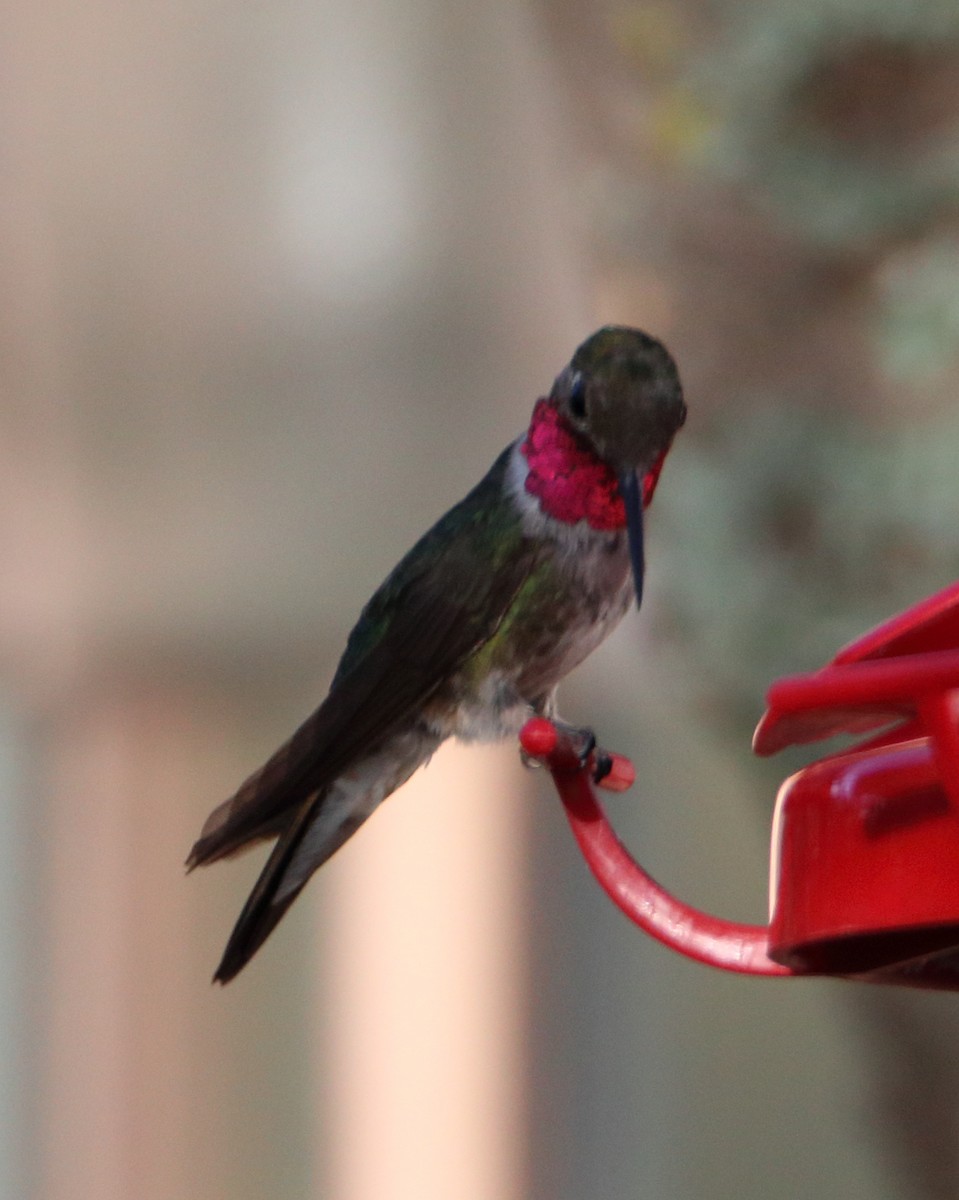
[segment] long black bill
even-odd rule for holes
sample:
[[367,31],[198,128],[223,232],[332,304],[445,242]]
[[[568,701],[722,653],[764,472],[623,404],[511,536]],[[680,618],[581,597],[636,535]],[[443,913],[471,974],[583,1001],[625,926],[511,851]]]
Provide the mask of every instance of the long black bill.
[[619,480],[620,491],[623,498],[626,514],[630,556],[635,587],[637,608],[641,606],[642,600],[645,563],[644,554],[643,502],[641,481],[636,471],[624,471]]

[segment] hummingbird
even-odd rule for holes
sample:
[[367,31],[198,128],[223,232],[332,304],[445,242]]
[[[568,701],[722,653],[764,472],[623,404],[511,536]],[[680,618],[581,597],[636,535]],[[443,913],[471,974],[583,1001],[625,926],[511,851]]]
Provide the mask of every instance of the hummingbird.
[[[643,511],[652,498],[666,454],[687,414],[677,368],[662,342],[634,328],[606,325],[581,344],[545,396],[536,401],[528,429],[503,451],[480,482],[412,547],[367,603],[346,644],[327,697],[270,759],[209,815],[186,863],[189,869],[234,855],[265,839],[276,842],[230,936],[213,981],[229,982],[256,953],[316,870],[451,736],[467,741],[492,741],[515,735],[529,717],[541,714],[557,721],[556,685],[611,633],[634,600],[641,603],[644,571]],[[579,737],[585,759],[596,743],[590,730],[561,724]]]

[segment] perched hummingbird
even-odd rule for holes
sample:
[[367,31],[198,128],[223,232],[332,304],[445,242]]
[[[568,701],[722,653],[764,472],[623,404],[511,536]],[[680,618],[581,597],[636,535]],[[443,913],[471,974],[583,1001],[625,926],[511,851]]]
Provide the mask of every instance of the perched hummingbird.
[[[215,976],[223,984],[233,978],[257,951],[312,875],[449,736],[486,742],[516,734],[531,714],[554,716],[557,683],[607,637],[626,612],[633,590],[640,603],[643,583],[643,509],[651,499],[667,451],[687,415],[676,365],[662,343],[636,329],[609,326],[588,337],[534,409],[528,430],[505,449],[482,480],[417,542],[370,599],[351,633],[327,698],[281,748],[208,818],[187,862],[190,868],[232,855],[265,838],[277,841],[237,921]],[[581,730],[584,751],[592,748],[589,730]]]

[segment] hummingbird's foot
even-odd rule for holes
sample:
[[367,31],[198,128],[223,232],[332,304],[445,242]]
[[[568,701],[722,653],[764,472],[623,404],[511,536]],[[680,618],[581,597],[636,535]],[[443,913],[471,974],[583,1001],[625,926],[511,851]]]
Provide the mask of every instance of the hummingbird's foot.
[[616,764],[617,756],[598,746],[595,734],[591,728],[570,726],[561,721],[553,721],[557,728],[564,736],[568,738],[584,769],[588,770],[593,782],[598,785],[609,778]]
[[562,746],[560,761],[564,770],[575,769],[573,764],[578,762],[580,770],[588,773],[593,783],[609,791],[620,792],[628,790],[635,780],[635,770],[631,761],[623,756],[597,747],[594,732],[590,729],[571,726],[561,721],[544,717],[534,717],[527,722],[520,733],[520,754],[525,766],[536,767],[553,763],[551,757],[558,747]]
[[579,759],[583,768],[589,769],[594,782],[598,783],[612,770],[612,757],[605,751],[598,747],[594,731],[588,727],[576,727],[554,718],[553,722],[557,729],[568,741],[572,750]]
[[[573,726],[555,717],[549,716],[545,718],[554,727],[555,731],[567,741],[569,748],[584,768],[590,765],[593,756],[596,751],[596,740],[594,732],[590,728]],[[533,769],[541,768],[544,764],[542,756],[529,753],[520,745],[520,756],[524,765]],[[605,761],[609,755],[602,754]]]

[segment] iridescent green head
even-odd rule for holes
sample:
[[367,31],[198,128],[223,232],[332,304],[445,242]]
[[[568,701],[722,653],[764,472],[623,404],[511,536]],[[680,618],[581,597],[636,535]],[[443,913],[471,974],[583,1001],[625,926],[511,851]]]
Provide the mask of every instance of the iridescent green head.
[[597,331],[579,346],[572,359],[555,381],[550,397],[572,426],[590,442],[597,454],[620,474],[626,470],[643,472],[651,467],[668,447],[687,414],[676,364],[662,343],[639,330],[623,326],[606,326]]

